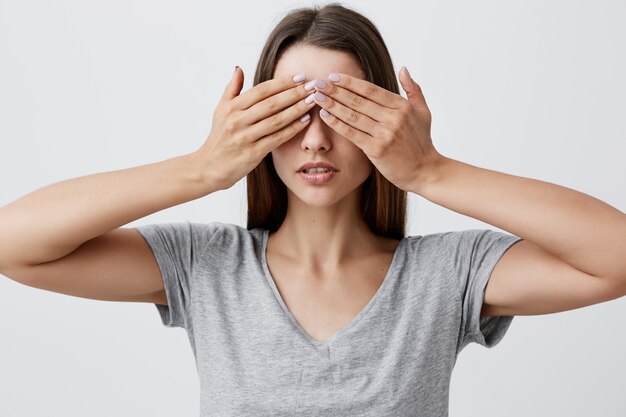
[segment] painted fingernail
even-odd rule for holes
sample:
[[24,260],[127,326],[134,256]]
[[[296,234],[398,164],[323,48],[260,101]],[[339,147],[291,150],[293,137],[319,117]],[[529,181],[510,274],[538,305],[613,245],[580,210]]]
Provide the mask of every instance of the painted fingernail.
[[330,114],[327,110],[322,108],[320,111],[320,115],[325,118],[329,116],[330,116]]
[[311,80],[313,81],[310,81],[304,85],[305,90],[309,91],[313,89],[314,89],[316,80]]
[[306,105],[311,104],[314,100],[314,94],[310,94],[310,95],[306,97],[304,101]]
[[329,80],[333,82],[337,82],[341,81],[341,77],[339,74],[335,73],[330,73],[328,77]]
[[310,115],[307,113],[301,117],[300,120],[300,121],[304,123],[305,122],[309,120],[310,119]]
[[299,83],[305,80],[305,73],[303,72],[304,73],[299,73],[294,76],[293,75],[293,80],[295,83]]
[[327,85],[325,81],[320,79],[317,79],[315,83],[315,86],[322,89],[326,87]]
[[319,101],[324,101],[326,100],[326,96],[322,93],[318,91],[314,94],[315,99]]

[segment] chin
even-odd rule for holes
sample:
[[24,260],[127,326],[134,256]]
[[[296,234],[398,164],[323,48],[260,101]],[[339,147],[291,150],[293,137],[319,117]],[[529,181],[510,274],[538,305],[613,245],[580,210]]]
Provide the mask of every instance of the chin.
[[296,198],[308,206],[319,208],[324,208],[334,206],[346,196],[344,195],[339,195],[336,190],[328,189],[318,189],[316,190],[298,190],[298,192],[290,191],[294,198]]

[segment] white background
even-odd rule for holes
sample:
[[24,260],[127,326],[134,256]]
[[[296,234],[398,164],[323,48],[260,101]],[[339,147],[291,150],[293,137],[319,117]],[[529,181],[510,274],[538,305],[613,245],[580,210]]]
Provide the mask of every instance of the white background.
[[[146,164],[197,150],[209,133],[212,112],[236,64],[247,74],[244,90],[250,89],[256,62],[268,33],[290,8],[326,3],[274,1],[252,2],[164,1],[0,1],[0,206],[40,187],[69,178]],[[626,3],[622,1],[384,1],[343,2],[371,19],[384,36],[397,71],[405,64],[422,87],[433,116],[432,135],[435,147],[444,155],[482,167],[555,183],[592,195],[623,211],[626,207],[625,143],[626,133]],[[163,328],[154,305],[88,300],[31,288],[0,276],[0,416],[197,416],[199,408],[199,387],[194,360],[184,330]],[[451,380],[450,416],[623,416],[626,409],[624,386],[626,375],[626,298],[579,309],[550,315],[516,317],[501,344],[490,350],[473,343],[461,353]],[[246,225],[245,179],[231,188],[135,221],[128,226],[168,221],[227,222]],[[409,236],[474,228],[497,228],[431,203],[411,193]]]

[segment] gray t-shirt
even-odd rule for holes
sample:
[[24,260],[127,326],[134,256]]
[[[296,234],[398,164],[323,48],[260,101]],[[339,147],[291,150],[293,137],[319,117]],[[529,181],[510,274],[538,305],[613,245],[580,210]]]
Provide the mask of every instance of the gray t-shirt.
[[405,237],[398,246],[384,281],[373,297],[352,321],[325,341],[317,341],[309,336],[289,311],[281,297],[267,267],[265,250],[269,233],[263,229],[248,230],[238,225],[217,222],[195,223],[188,222],[152,224],[136,227],[152,249],[162,274],[169,306],[155,304],[166,327],[184,327],[194,353],[200,381],[200,416],[413,416],[448,417],[450,378],[457,356],[466,345],[474,341],[490,349],[502,339],[513,320],[512,316],[480,317],[485,288],[493,268],[504,252],[522,238],[488,229],[477,229]]

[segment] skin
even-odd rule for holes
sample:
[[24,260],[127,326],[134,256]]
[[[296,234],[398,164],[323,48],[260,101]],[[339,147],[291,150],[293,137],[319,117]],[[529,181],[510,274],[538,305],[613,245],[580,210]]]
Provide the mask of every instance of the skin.
[[[288,203],[287,215],[279,230],[269,236],[267,251],[278,255],[286,262],[290,261],[309,272],[308,276],[322,284],[349,275],[340,272],[358,261],[384,254],[385,262],[389,263],[399,241],[380,237],[372,233],[360,214],[359,200],[363,183],[372,172],[373,166],[363,150],[334,130],[322,120],[317,106],[310,111],[311,121],[304,130],[271,152],[276,172],[287,187]],[[359,64],[347,53],[309,46],[295,46],[286,51],[277,64],[274,78],[306,71],[307,81],[325,77],[331,72],[341,72],[362,79],[366,76]],[[323,185],[311,185],[302,180],[297,171],[302,164],[311,161],[324,161],[332,163],[339,171],[331,181]]]
[[404,68],[399,74],[399,80],[407,99],[346,73],[337,81],[330,82],[324,87],[315,87],[326,99],[314,101],[329,112],[330,116],[320,118],[333,130],[359,147],[385,177],[399,188],[419,195],[440,206],[495,226],[523,239],[504,252],[493,270],[486,288],[482,315],[534,315],[565,311],[622,297],[626,294],[626,216],[619,210],[589,195],[552,183],[503,173],[475,166],[441,155],[434,149],[430,135],[431,115],[419,85]]

